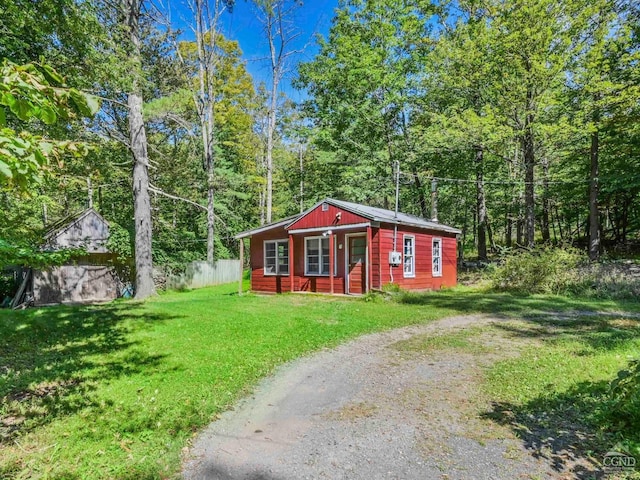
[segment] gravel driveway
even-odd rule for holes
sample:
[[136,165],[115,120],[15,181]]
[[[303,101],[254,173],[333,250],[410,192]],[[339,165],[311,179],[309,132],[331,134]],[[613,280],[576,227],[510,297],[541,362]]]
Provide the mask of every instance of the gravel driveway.
[[[431,355],[407,355],[393,345],[416,336],[502,321],[484,316],[462,316],[448,318],[437,322],[365,336],[338,347],[289,363],[261,383],[252,395],[207,428],[196,440],[184,464],[183,476],[187,479],[254,480],[347,479],[351,480],[398,479],[480,479],[559,478],[543,458],[535,458],[505,429],[492,431],[485,420],[483,424],[465,407],[477,398],[476,383],[479,373],[478,356],[462,353]],[[490,363],[492,355],[483,355]]]

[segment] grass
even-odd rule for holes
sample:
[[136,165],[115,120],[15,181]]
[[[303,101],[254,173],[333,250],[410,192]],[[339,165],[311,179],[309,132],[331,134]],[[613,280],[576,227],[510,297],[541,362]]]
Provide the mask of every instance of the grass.
[[403,295],[400,302],[343,298],[309,295],[237,296],[236,284],[185,292],[170,292],[145,303],[121,302],[92,307],[59,307],[0,313],[0,478],[34,478],[69,479],[115,478],[124,479],[174,478],[179,473],[181,454],[193,436],[281,363],[365,333],[429,321],[449,315],[479,312],[518,317],[538,312],[557,312],[640,310],[638,304],[609,301],[574,300],[564,297],[493,294],[465,288],[420,295]]
[[510,425],[528,447],[546,451],[554,462],[560,462],[568,457],[591,455],[600,461],[603,454],[611,450],[626,451],[640,459],[640,432],[617,428],[609,413],[609,388],[611,380],[640,352],[640,318],[579,316],[573,319],[550,317],[538,317],[533,323],[513,325],[498,325],[492,328],[501,329],[509,339],[535,340],[534,345],[527,341],[519,356],[498,362],[488,372],[485,388],[493,403],[493,408],[485,416],[501,423]]
[[95,307],[60,307],[0,313],[0,431],[3,435],[0,452],[0,478],[174,478],[180,466],[181,452],[195,433],[250,390],[251,386],[283,362],[363,333],[426,321],[454,313],[452,309],[387,303],[383,306],[354,299],[307,295],[237,296],[235,285],[178,293],[168,293],[143,304],[121,302]]
[[476,354],[487,353],[491,350],[479,341],[479,335],[485,330],[480,327],[468,327],[463,329],[434,333],[420,335],[416,335],[406,340],[400,341],[394,344],[393,348],[401,352],[418,352],[422,354],[431,354],[445,350],[462,350],[468,353]]
[[[585,311],[575,314],[568,310],[561,314],[521,313],[522,320],[516,320],[426,336],[416,336],[395,345],[400,351],[424,353],[434,358],[462,353],[475,356],[474,365],[483,365],[481,374],[476,377],[479,390],[472,405],[459,406],[455,408],[472,407],[472,417],[482,418],[491,423],[469,428],[469,432],[490,432],[494,426],[501,425],[511,430],[535,456],[545,457],[560,476],[571,470],[580,478],[595,478],[591,472],[596,471],[608,451],[626,452],[640,460],[640,432],[613,416],[611,411],[610,384],[620,370],[625,368],[630,360],[637,359],[640,351],[640,317],[634,314],[598,315]],[[640,471],[620,472],[607,478],[640,479]],[[503,345],[497,352],[493,347]]]

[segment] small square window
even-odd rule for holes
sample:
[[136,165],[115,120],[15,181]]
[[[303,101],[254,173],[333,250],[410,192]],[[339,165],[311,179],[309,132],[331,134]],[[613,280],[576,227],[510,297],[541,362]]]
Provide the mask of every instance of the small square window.
[[289,261],[288,240],[277,240],[273,241],[264,241],[264,275],[288,275],[289,271]]
[[323,202],[325,203],[322,203],[322,211],[327,211],[329,210],[329,206],[327,202]]

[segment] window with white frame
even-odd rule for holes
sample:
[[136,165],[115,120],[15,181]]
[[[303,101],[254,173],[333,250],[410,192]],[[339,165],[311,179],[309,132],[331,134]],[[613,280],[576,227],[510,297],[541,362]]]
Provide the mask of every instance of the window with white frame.
[[[305,275],[329,275],[329,249],[330,242],[328,236],[320,236],[316,237],[309,237],[305,238]],[[337,275],[337,242],[334,241],[334,275]]]
[[264,275],[289,275],[289,247],[288,240],[264,241]]
[[442,276],[442,240],[439,238],[434,238],[432,244],[432,276],[437,277]]
[[404,247],[403,254],[403,271],[404,277],[409,278],[415,277],[415,236],[404,235],[403,240]]

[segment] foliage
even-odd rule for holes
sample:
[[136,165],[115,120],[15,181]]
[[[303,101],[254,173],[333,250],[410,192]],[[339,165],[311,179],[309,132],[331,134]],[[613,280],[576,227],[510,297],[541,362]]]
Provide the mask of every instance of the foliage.
[[52,266],[61,265],[78,255],[86,254],[86,251],[79,249],[63,249],[53,252],[48,252],[35,248],[28,244],[18,244],[10,243],[0,238],[0,269],[10,266],[22,266],[40,269]]
[[[618,372],[617,377],[611,384],[609,393],[610,397],[610,402],[607,406],[607,413],[613,429],[618,430],[640,432],[640,360],[632,360],[626,368]],[[638,439],[638,447],[640,447],[640,439]]]
[[503,291],[510,291],[526,293],[546,293],[557,294],[565,292],[576,280],[576,269],[586,262],[584,254],[575,248],[569,247],[560,248],[546,247],[538,247],[531,250],[519,251],[509,254],[504,259],[504,263],[493,273],[493,285],[495,289]]
[[52,125],[59,121],[69,122],[80,117],[91,117],[98,111],[99,105],[95,97],[65,85],[62,77],[51,67],[42,63],[31,63],[23,65],[17,65],[5,59],[0,69],[0,182],[4,183],[11,182],[23,187],[39,180],[40,172],[52,159],[60,163],[65,155],[84,156],[88,147],[82,143],[65,140],[56,140],[31,133],[26,129],[16,130],[11,127],[16,121],[27,122],[35,118],[47,125]]
[[108,251],[118,254],[122,258],[133,258],[133,238],[132,232],[124,228],[118,224],[111,224],[109,231],[109,238],[107,242],[107,247]]
[[588,264],[588,259],[584,252],[573,247],[539,247],[533,250],[517,251],[513,252],[507,250],[498,266],[493,266],[486,272],[494,289],[501,291],[510,291],[524,293],[570,294],[585,297],[638,300],[640,293],[640,280],[625,263],[605,262]]

